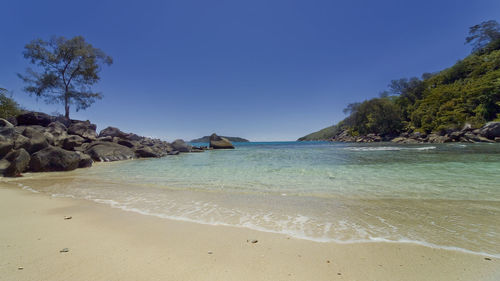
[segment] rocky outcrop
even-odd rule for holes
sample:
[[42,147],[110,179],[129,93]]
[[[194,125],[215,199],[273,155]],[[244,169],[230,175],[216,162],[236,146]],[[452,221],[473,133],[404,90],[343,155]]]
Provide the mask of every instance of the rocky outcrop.
[[234,149],[234,147],[232,143],[227,139],[219,136],[214,133],[214,134],[211,135],[210,138],[209,146],[214,149]]
[[[96,131],[96,125],[89,121],[69,120],[62,117],[55,117],[39,112],[25,112],[11,121],[0,118],[0,174],[4,174],[11,176],[17,176],[26,171],[40,172],[49,171],[66,171],[78,168],[90,167],[94,161],[115,161],[138,158],[161,157],[167,155],[175,155],[181,152],[190,152],[192,147],[181,140],[176,140],[173,144],[157,139],[141,136],[131,133],[126,133],[114,127],[109,127],[101,131],[98,138]],[[196,152],[203,152],[204,148],[198,148]]]
[[105,162],[125,160],[136,158],[134,151],[127,147],[113,142],[94,142],[96,143],[91,143],[89,147],[85,150],[85,154],[87,154],[95,161]]
[[429,143],[439,143],[462,142],[474,143],[481,142],[487,142],[491,143],[500,141],[500,122],[490,122],[478,129],[474,129],[469,125],[465,125],[461,130],[449,130],[436,133],[432,133],[428,134],[419,132],[404,132],[399,135],[385,135],[369,134],[365,136],[353,136],[349,130],[342,130],[330,140],[332,141],[347,142],[366,142],[389,141],[396,143],[408,144]]
[[19,176],[25,171],[26,171],[29,165],[31,159],[30,155],[25,149],[21,148],[22,149],[12,151],[5,156],[5,160],[9,161],[10,165],[4,170],[4,176],[11,177],[15,177]]
[[57,147],[50,146],[35,153],[31,157],[30,166],[30,170],[36,172],[61,171],[69,171],[78,168],[81,159],[80,154]]

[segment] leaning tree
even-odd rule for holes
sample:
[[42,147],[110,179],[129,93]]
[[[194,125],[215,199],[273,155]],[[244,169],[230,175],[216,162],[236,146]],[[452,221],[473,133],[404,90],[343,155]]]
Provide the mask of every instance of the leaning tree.
[[28,68],[25,75],[17,74],[26,84],[25,91],[30,94],[44,99],[46,103],[63,103],[65,111],[65,117],[69,119],[70,106],[75,106],[76,111],[83,110],[92,105],[96,99],[101,99],[103,94],[92,91],[91,87],[100,80],[99,73],[103,64],[112,65],[112,58],[99,49],[86,42],[82,36],[77,36],[70,39],[62,37],[54,37],[47,41],[40,39],[33,40],[25,46],[24,57],[30,60],[30,63],[37,66],[37,69]]

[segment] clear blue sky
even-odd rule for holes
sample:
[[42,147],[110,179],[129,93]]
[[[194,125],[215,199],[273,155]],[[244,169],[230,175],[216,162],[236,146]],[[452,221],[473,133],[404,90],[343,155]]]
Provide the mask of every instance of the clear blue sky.
[[90,119],[101,128],[114,126],[141,134],[172,140],[176,138],[190,139],[216,132],[223,135],[241,136],[253,140],[291,140],[344,119],[342,111],[346,104],[376,96],[393,79],[416,76],[448,67],[470,52],[470,47],[463,44],[470,26],[492,18],[500,22],[500,0],[414,1],[274,1],[270,0],[232,1],[129,1],[68,1],[10,0],[0,2],[0,85],[11,90],[15,99],[26,108],[48,112],[64,112],[61,105],[47,105],[25,94],[16,73],[22,73],[28,65],[22,55],[24,45],[34,38],[48,39],[52,35],[71,37],[79,34],[114,58],[114,65],[103,68],[101,82],[94,88],[104,93],[104,98],[88,110],[71,114],[75,119]]

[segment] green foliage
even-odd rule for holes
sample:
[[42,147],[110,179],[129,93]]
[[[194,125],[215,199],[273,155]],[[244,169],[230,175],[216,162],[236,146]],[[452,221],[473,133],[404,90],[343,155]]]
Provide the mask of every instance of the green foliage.
[[469,31],[469,35],[466,39],[466,44],[473,44],[473,51],[479,51],[489,44],[491,42],[500,39],[500,24],[494,20],[489,20],[477,25],[470,27]]
[[21,110],[18,104],[11,97],[7,96],[8,92],[5,88],[0,88],[0,118],[7,119],[11,117],[14,117],[20,114]]
[[307,135],[298,139],[298,141],[308,141],[327,140],[332,138],[340,131],[340,127],[336,125],[335,125],[328,127],[316,132]]
[[50,40],[46,41],[39,39],[34,40],[25,46],[24,57],[39,68],[38,72],[28,68],[25,75],[18,75],[27,85],[24,90],[32,95],[44,98],[47,103],[60,103],[64,104],[66,118],[69,118],[70,105],[74,105],[77,111],[82,109],[86,109],[94,103],[96,99],[102,99],[102,94],[91,91],[91,87],[100,80],[99,73],[102,64],[112,65],[112,59],[99,49],[93,47],[91,44],[87,43],[83,37],[78,36],[70,39],[62,37],[54,37]]
[[403,126],[401,116],[402,114],[400,108],[389,98],[375,98],[363,102],[357,106],[356,110],[352,111],[349,117],[344,120],[346,125],[354,131],[362,135],[365,135],[370,133],[389,134],[399,132]]

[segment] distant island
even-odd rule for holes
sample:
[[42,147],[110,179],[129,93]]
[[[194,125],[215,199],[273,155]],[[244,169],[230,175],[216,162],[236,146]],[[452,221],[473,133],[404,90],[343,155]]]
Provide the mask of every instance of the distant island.
[[474,46],[471,54],[451,67],[438,72],[422,74],[421,78],[414,77],[392,80],[387,89],[374,98],[349,104],[344,110],[347,117],[336,124],[298,139],[299,141],[326,140],[348,142],[367,142],[390,141],[400,143],[419,143],[428,142],[433,143],[456,142],[500,142],[500,30],[498,23],[486,22],[470,28],[470,36],[465,39]]
[[[200,138],[191,140],[190,143],[208,143],[210,140],[210,136],[205,136]],[[227,139],[232,142],[249,142],[249,140],[243,138],[237,137],[220,136]]]

